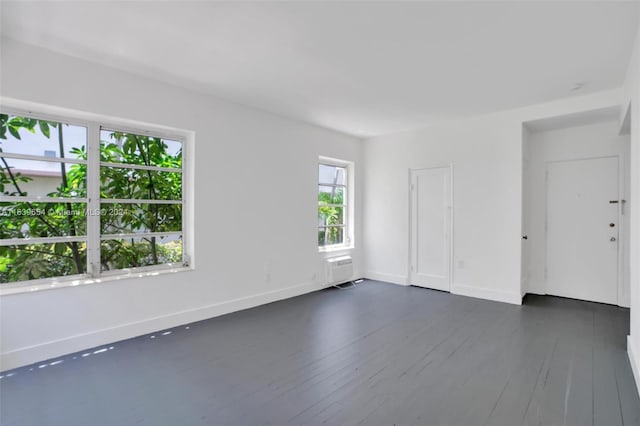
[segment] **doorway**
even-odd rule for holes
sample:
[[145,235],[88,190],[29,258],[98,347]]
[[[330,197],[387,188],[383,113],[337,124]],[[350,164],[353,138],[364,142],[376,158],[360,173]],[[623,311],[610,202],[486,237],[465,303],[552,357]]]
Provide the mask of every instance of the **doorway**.
[[559,119],[527,123],[524,129],[523,166],[522,293],[545,294],[628,307],[630,302],[628,233],[630,227],[628,211],[629,201],[627,193],[629,185],[629,136],[620,134],[617,120],[611,113],[598,116],[592,113],[583,117],[571,116],[564,121]]
[[451,166],[410,170],[411,210],[409,284],[427,288],[445,291],[450,291],[451,272],[452,202],[452,173]]

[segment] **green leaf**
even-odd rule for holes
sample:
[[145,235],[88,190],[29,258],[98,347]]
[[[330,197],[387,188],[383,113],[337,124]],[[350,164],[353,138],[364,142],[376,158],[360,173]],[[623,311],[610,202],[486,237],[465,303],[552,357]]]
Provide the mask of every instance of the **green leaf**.
[[49,125],[46,121],[40,120],[39,119],[38,123],[40,130],[43,134],[45,136],[48,138],[50,138],[50,130]]
[[20,135],[18,131],[15,127],[11,126],[9,126],[8,129],[9,131],[14,137],[15,138],[19,140],[21,139]]
[[56,243],[54,246],[54,250],[55,254],[59,255],[63,255],[66,249],[66,244],[64,243]]

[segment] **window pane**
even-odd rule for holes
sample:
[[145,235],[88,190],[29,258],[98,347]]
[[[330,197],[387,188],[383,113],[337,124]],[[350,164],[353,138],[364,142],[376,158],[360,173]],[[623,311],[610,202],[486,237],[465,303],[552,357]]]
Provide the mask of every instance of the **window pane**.
[[101,167],[101,198],[128,199],[146,199],[169,200],[180,200],[182,197],[182,174],[177,172],[163,172],[144,170],[138,170],[115,167]]
[[86,236],[86,203],[31,203],[21,202],[17,203],[1,202],[0,207],[0,239],[19,238],[34,238],[68,236]]
[[338,244],[342,244],[344,241],[344,227],[328,227],[326,228],[318,228],[318,243],[320,247],[324,246]]
[[337,225],[344,225],[344,207],[338,206],[319,206],[318,211],[318,226]]
[[346,173],[346,169],[342,167],[320,164],[319,167],[319,171],[318,182],[321,184],[333,184],[346,185],[345,179]]
[[65,197],[73,197],[84,198],[86,193],[86,164],[70,164],[5,158],[0,163],[0,189],[3,195],[18,196]]
[[150,232],[170,232],[181,231],[182,227],[182,205],[178,204],[107,204],[101,204],[101,234],[127,233]]
[[175,236],[168,236],[164,237],[153,237],[122,239],[106,240],[101,242],[101,267],[102,271],[123,269],[171,263],[182,263],[182,238]]
[[[101,198],[128,199],[182,200],[182,172],[164,172],[115,167],[101,167]],[[182,146],[180,142],[134,134],[101,130],[101,161],[182,169]],[[180,236],[148,237],[125,238],[101,241],[101,270],[106,271],[175,263],[182,264],[182,240]],[[167,232],[179,232],[182,227],[182,206],[178,204],[105,204],[101,205],[101,231],[103,235],[122,233]]]
[[319,204],[345,204],[344,193],[345,195],[345,187],[339,187],[319,186],[318,197]]
[[178,141],[129,133],[119,132],[111,130],[101,130],[100,134],[101,144],[101,161],[173,168],[182,168],[182,143]]
[[86,244],[82,242],[75,243],[36,244],[13,246],[0,246],[0,283],[5,283],[71,275],[86,273]]
[[85,159],[87,135],[87,131],[85,127],[12,115],[0,114],[1,125],[0,140],[2,151],[8,153],[53,157],[61,157],[60,152],[64,153],[64,157]]

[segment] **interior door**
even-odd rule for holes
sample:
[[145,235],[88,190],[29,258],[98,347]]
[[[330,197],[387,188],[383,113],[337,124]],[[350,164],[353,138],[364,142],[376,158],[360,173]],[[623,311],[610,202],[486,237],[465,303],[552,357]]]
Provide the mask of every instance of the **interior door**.
[[451,192],[451,171],[449,167],[411,170],[411,253],[409,282],[413,285],[446,291],[450,291],[450,264]]
[[550,162],[547,166],[547,254],[546,262],[547,294],[611,304],[618,304],[618,269],[619,187],[619,161],[617,156],[566,161]]

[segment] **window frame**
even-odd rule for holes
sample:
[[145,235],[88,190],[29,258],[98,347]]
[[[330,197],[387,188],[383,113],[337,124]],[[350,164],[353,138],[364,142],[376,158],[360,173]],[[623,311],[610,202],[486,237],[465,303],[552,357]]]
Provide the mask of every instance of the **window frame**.
[[[191,192],[187,190],[188,180],[191,138],[188,132],[151,125],[133,125],[127,120],[106,119],[98,115],[77,113],[51,114],[39,111],[46,110],[47,106],[34,110],[1,105],[0,113],[15,116],[19,116],[84,127],[88,130],[86,144],[87,160],[44,156],[3,153],[5,157],[10,158],[70,164],[87,164],[87,190],[84,198],[73,198],[73,203],[85,203],[87,211],[96,211],[104,201],[100,197],[100,173],[103,162],[100,161],[100,133],[102,129],[158,138],[179,142],[182,147],[182,167],[173,171],[181,173],[181,200],[170,200],[172,204],[180,204],[182,208],[181,226],[182,258],[181,263],[169,263],[105,271],[100,270],[100,245],[103,240],[102,235],[112,236],[106,240],[125,238],[130,234],[102,234],[100,230],[100,215],[92,214],[85,215],[86,221],[86,235],[75,237],[52,237],[38,238],[38,243],[53,243],[60,240],[70,241],[70,239],[87,242],[87,254],[86,273],[4,283],[0,284],[0,295],[65,287],[128,278],[150,276],[165,273],[194,270],[191,238],[192,226],[186,219],[191,217],[190,204],[186,201]],[[10,202],[14,199],[47,202],[48,197],[21,197],[0,195],[0,202]],[[145,170],[145,165],[127,165],[123,168]],[[152,204],[143,202],[148,200],[131,200],[131,204]],[[23,238],[26,243],[34,242],[35,238]],[[114,163],[105,163],[105,167],[113,167]],[[178,232],[161,233],[162,235],[177,234]],[[149,233],[140,233],[141,238]],[[88,118],[80,118],[84,114]]]
[[[343,207],[343,225],[336,225],[332,227],[343,227],[343,243],[331,244],[322,246],[318,244],[318,250],[320,253],[350,249],[354,249],[354,233],[355,223],[354,206],[355,202],[354,191],[355,184],[354,171],[355,166],[353,162],[335,158],[323,156],[319,156],[316,168],[316,178],[317,182],[316,189],[316,218],[317,216],[317,211],[320,205],[317,200],[320,186],[332,186],[344,188],[345,195],[343,199],[343,204],[339,205]],[[324,182],[320,182],[319,171],[321,165],[327,166],[344,168],[345,172],[344,185],[336,185]],[[322,228],[327,228],[331,226],[324,226],[316,225],[316,242],[317,240],[317,232]]]
[[[169,204],[182,206],[181,231],[151,233],[147,232],[138,234],[132,233],[106,234],[100,233],[100,216],[97,221],[98,231],[97,251],[99,256],[99,246],[104,241],[115,240],[133,237],[137,238],[154,235],[158,236],[181,235],[183,248],[181,263],[169,263],[132,268],[104,271],[99,270],[100,258],[93,259],[98,269],[97,274],[101,276],[115,276],[120,275],[122,271],[148,271],[174,268],[180,266],[186,266],[188,256],[185,250],[186,244],[185,239],[186,217],[184,213],[185,201],[185,173],[184,169],[185,159],[185,138],[178,136],[160,135],[156,132],[132,129],[126,126],[108,124],[101,121],[98,128],[97,154],[98,158],[98,179],[93,181],[98,183],[96,198],[99,204],[98,208],[102,208],[102,204],[122,203],[140,205],[147,205],[156,204],[165,205]],[[99,157],[100,143],[100,135],[103,130],[135,134],[141,136],[156,137],[181,143],[183,160],[181,169],[167,168],[134,164],[101,162]],[[181,174],[181,200],[124,199],[100,199],[100,174],[102,167],[121,168],[132,170],[144,170],[161,171]]]

